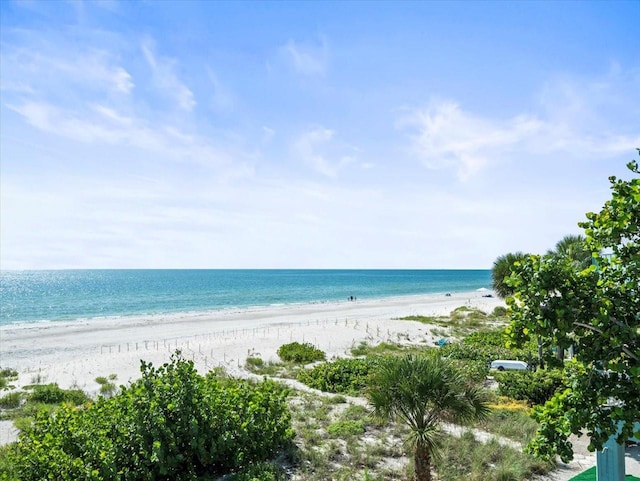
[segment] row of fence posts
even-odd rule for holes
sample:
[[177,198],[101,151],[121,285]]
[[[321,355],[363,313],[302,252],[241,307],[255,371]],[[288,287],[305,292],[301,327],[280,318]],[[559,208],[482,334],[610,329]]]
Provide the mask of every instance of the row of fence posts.
[[[109,345],[100,345],[100,354],[110,353],[136,352],[143,347],[145,351],[152,350],[160,351],[160,347],[169,351],[175,350],[186,345],[186,349],[190,351],[190,339],[195,341],[199,338],[210,340],[220,337],[224,340],[229,339],[232,334],[234,339],[240,335],[244,336],[250,331],[254,337],[262,331],[262,338],[265,338],[267,333],[271,331],[272,327],[266,327],[262,328],[247,328],[228,330],[191,336],[180,344],[180,338],[168,339],[153,341],[148,340]],[[311,326],[312,320],[290,325],[289,342],[293,342],[294,333],[292,328],[307,326]],[[357,330],[361,321],[355,320],[352,327]],[[280,340],[280,328],[276,327],[276,338]],[[203,356],[202,346],[198,342],[198,353]],[[380,338],[380,326],[376,327],[376,336]],[[302,334],[302,343],[307,342],[304,331]],[[344,323],[345,327],[349,326],[349,319],[345,318]],[[366,333],[369,334],[369,324],[367,321],[366,326]],[[334,322],[325,320],[321,323],[326,326],[328,322]],[[315,325],[319,326],[321,321],[316,319]],[[391,336],[389,329],[387,329],[387,337]],[[317,338],[314,337],[314,342],[317,346]],[[334,324],[338,325],[338,319],[336,319]],[[213,348],[211,348],[211,355],[213,358]],[[194,355],[196,351],[192,351]]]

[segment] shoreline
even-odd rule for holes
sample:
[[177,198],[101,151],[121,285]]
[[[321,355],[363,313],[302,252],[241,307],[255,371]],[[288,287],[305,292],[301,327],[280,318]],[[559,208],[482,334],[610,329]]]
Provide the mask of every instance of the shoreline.
[[192,359],[199,371],[204,372],[214,367],[223,366],[233,375],[242,375],[244,361],[251,352],[259,353],[265,361],[277,361],[277,347],[288,342],[311,342],[326,352],[328,358],[347,355],[350,347],[364,340],[373,343],[403,338],[432,344],[435,337],[424,323],[397,320],[408,315],[445,316],[458,307],[466,305],[490,312],[504,301],[493,297],[482,297],[491,291],[473,291],[450,295],[414,295],[362,300],[218,310],[194,313],[106,318],[78,321],[12,324],[0,327],[0,367],[17,369],[19,373],[18,387],[28,384],[35,378],[57,383],[64,388],[75,386],[94,395],[100,386],[94,382],[95,377],[117,373],[119,385],[138,378],[140,359],[158,364],[165,363],[176,349],[181,349],[185,358]]
[[83,323],[107,322],[133,320],[144,318],[177,318],[207,315],[213,315],[221,313],[242,313],[246,312],[318,306],[328,305],[349,305],[353,302],[361,303],[369,303],[429,298],[439,298],[449,294],[453,297],[464,296],[475,296],[480,293],[489,293],[494,294],[491,289],[481,288],[485,290],[442,292],[413,294],[393,295],[380,297],[362,298],[353,301],[342,299],[333,299],[293,302],[239,306],[232,306],[194,310],[138,313],[128,313],[87,317],[64,318],[56,319],[15,320],[0,322],[0,331],[51,325],[60,326],[71,326]]

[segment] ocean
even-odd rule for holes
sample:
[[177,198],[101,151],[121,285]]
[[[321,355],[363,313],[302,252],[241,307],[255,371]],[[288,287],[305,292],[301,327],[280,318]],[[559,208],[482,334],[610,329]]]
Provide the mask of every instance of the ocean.
[[491,270],[48,270],[44,271],[0,271],[0,325],[27,322],[71,320],[187,312],[198,312],[225,309],[347,300],[351,296],[360,299],[367,299],[426,294],[438,294],[464,292],[491,287]]

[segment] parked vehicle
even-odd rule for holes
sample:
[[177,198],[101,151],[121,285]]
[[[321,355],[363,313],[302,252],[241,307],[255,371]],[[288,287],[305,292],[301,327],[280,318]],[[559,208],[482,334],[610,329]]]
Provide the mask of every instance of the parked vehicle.
[[490,367],[491,370],[496,370],[500,371],[509,370],[528,370],[528,365],[525,361],[511,360],[495,360],[491,362]]

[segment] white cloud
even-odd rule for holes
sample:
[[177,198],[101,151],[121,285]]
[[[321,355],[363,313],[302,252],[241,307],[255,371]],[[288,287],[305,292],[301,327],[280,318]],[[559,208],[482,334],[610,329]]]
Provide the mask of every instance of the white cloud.
[[[410,141],[409,149],[428,169],[452,169],[463,182],[483,169],[511,159],[516,155],[520,158],[560,155],[579,155],[586,152],[590,155],[612,156],[631,151],[640,144],[640,131],[634,127],[640,119],[640,100],[637,87],[640,75],[634,72],[626,76],[618,74],[586,80],[579,80],[563,77],[548,82],[537,97],[538,114],[524,113],[502,119],[466,111],[456,102],[449,100],[432,101],[427,108],[414,110],[397,121],[396,127],[408,134]],[[610,121],[619,118],[616,123]]]
[[345,150],[345,147],[335,143],[333,140],[334,136],[334,131],[320,126],[309,129],[297,138],[292,145],[292,151],[295,156],[310,166],[317,172],[329,177],[336,177],[341,169],[350,164],[355,163],[355,157],[341,152]]
[[521,116],[502,123],[466,113],[455,102],[445,101],[432,104],[428,109],[416,111],[398,123],[399,127],[412,129],[412,149],[427,167],[432,169],[451,168],[455,169],[459,178],[464,181],[482,168],[489,162],[493,153],[508,150],[542,128],[541,123],[535,119]]
[[7,106],[12,110],[21,115],[29,124],[38,129],[73,141],[89,144],[102,144],[137,148],[153,153],[166,155],[181,163],[193,163],[210,168],[225,168],[227,176],[243,176],[251,174],[251,168],[239,162],[233,162],[229,154],[215,146],[210,140],[172,125],[151,124],[142,119],[121,114],[113,108],[98,104],[91,104],[87,110],[75,110],[63,109],[44,102],[26,101],[21,104]]
[[[131,93],[135,86],[131,75],[119,62],[118,57],[103,49],[75,45],[71,47],[63,41],[57,44],[55,39],[47,40],[39,38],[29,31],[10,32],[15,38],[3,43],[3,53],[0,59],[2,71],[2,90],[8,92],[42,94],[56,88],[73,86],[91,92],[102,91],[126,95]],[[19,47],[12,42],[20,43]]]
[[290,39],[281,49],[285,56],[290,62],[296,72],[307,76],[322,75],[326,74],[329,56],[327,43],[325,39],[321,37],[321,41],[319,45],[302,45]]
[[140,45],[145,58],[153,73],[153,79],[158,89],[164,94],[174,99],[180,108],[186,111],[192,111],[196,104],[196,101],[193,92],[180,80],[175,72],[176,61],[171,59],[155,55],[152,51],[154,47],[152,40],[148,39]]

